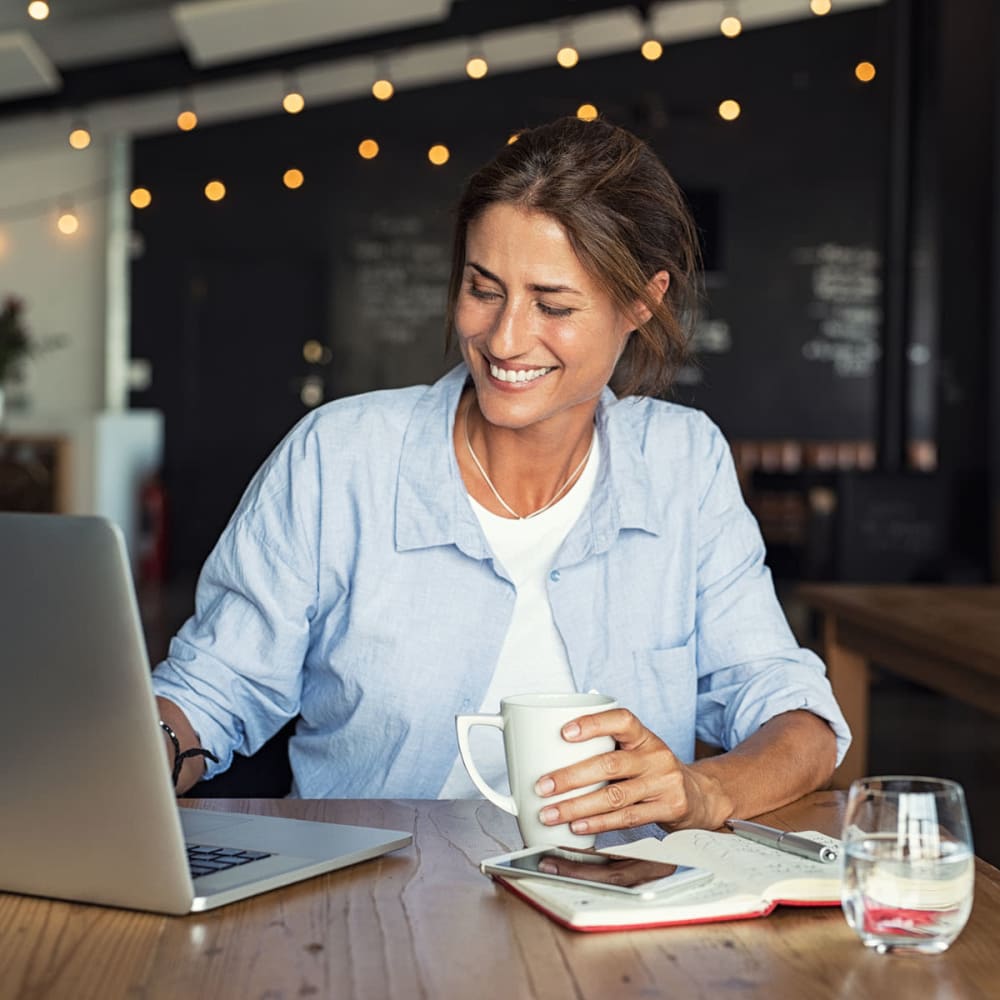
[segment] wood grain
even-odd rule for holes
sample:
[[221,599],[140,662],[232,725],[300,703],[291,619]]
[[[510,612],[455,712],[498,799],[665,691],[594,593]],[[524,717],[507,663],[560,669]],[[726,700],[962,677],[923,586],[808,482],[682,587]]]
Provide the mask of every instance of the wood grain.
[[[1000,967],[996,943],[1000,938],[1000,871],[978,862],[976,900],[969,926],[949,952],[934,958],[881,957],[863,949],[837,908],[782,909],[766,919],[632,932],[584,935],[563,929],[478,874],[479,859],[520,845],[512,818],[484,802],[234,800],[208,799],[188,803],[205,809],[254,812],[413,830],[415,845],[401,852],[205,914],[173,918],[0,894],[0,999],[127,998],[276,1000],[306,997],[492,1000],[496,998],[727,998],[828,998],[945,997],[956,1000],[994,995]],[[843,794],[824,791],[763,817],[775,826],[839,833]]]

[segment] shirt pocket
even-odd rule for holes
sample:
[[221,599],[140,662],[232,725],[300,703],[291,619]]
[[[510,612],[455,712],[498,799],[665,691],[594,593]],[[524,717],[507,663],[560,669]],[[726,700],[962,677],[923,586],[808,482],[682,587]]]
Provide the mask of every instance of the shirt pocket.
[[676,646],[633,651],[637,699],[634,705],[624,706],[631,708],[647,726],[670,744],[671,738],[686,742],[694,732],[697,703],[696,639],[693,635],[687,642]]

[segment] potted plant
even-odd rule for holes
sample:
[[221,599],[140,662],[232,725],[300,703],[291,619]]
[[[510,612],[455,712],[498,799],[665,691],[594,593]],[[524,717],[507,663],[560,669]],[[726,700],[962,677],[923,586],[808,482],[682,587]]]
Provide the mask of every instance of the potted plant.
[[23,363],[30,357],[61,342],[61,338],[51,338],[45,342],[35,341],[29,334],[23,320],[24,301],[10,294],[3,301],[0,311],[0,422],[2,422],[4,409],[4,385],[8,379],[20,376]]

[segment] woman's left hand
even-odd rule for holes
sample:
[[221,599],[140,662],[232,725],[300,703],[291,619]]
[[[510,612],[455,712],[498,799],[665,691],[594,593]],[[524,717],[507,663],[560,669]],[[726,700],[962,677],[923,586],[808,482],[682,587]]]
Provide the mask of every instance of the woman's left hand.
[[692,827],[715,829],[731,815],[732,803],[716,779],[680,761],[660,738],[644,726],[632,712],[619,708],[575,719],[563,725],[562,736],[569,742],[581,742],[600,736],[610,736],[618,743],[615,750],[593,756],[581,762],[543,775],[536,784],[536,792],[544,798],[604,781],[609,782],[601,789],[544,806],[539,817],[547,826],[568,822],[573,833],[590,834],[657,823],[669,829]]

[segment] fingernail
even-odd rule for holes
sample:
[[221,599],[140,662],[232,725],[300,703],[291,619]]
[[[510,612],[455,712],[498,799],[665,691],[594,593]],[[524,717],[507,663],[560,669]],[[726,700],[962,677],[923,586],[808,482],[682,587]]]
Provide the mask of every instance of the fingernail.
[[562,733],[565,738],[573,738],[579,735],[581,730],[579,724],[572,722],[563,727]]
[[554,780],[548,777],[537,780],[535,788],[536,794],[544,796],[550,794],[555,788]]
[[551,823],[559,819],[558,809],[554,807],[547,807],[542,809],[539,815],[540,819],[543,823]]
[[588,832],[589,825],[586,820],[576,820],[569,825],[572,832],[580,834]]

